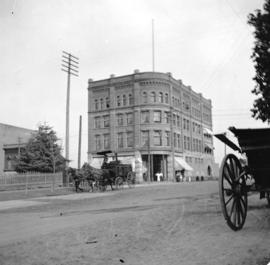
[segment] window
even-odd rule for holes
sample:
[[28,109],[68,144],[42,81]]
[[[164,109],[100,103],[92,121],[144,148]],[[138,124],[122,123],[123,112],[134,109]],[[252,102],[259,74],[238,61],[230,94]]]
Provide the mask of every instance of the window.
[[142,146],[146,147],[144,146],[149,146],[150,144],[149,139],[150,141],[150,138],[149,131],[142,131],[141,134]]
[[174,133],[174,139],[173,137],[174,141],[174,147],[177,147],[177,135],[178,134]]
[[161,123],[161,111],[154,111],[154,115],[153,120],[155,123]]
[[169,102],[169,100],[168,93],[165,93],[165,103],[168,104]]
[[119,95],[117,97],[117,106],[120,107],[121,105],[121,99]]
[[169,124],[170,120],[169,117],[170,119],[170,113],[168,112],[166,112],[164,113],[165,123]]
[[106,97],[106,108],[110,108],[110,101],[108,97]]
[[110,122],[109,115],[105,115],[107,116],[103,116],[104,124],[105,129],[106,127],[110,127]]
[[133,132],[127,132],[127,147],[133,147],[134,145],[134,141]]
[[159,103],[163,103],[163,93],[161,91],[159,94],[158,101]]
[[104,149],[110,149],[110,135],[108,134],[104,134]]
[[161,146],[162,145],[161,136],[161,131],[154,131],[154,145],[157,146]]
[[123,106],[126,106],[127,104],[126,95],[123,95]]
[[170,146],[170,133],[171,132],[167,131],[165,133],[165,140],[166,146]]
[[133,113],[127,113],[127,125],[133,124]]
[[178,148],[181,148],[181,139],[180,134],[177,134],[177,144]]
[[133,105],[134,103],[133,99],[132,94],[129,94],[128,98],[129,102],[129,105]]
[[180,117],[181,116],[177,115],[177,126],[180,127],[181,126],[180,121]]
[[186,137],[187,139],[187,150],[191,150],[191,146],[190,137]]
[[101,139],[100,135],[95,135],[95,141],[96,149],[97,151],[101,149]]
[[99,117],[95,117],[95,128],[97,129],[101,128],[101,118]]
[[149,123],[150,119],[150,112],[148,111],[141,111],[141,119],[142,123]]
[[150,100],[152,103],[156,102],[156,93],[155,92],[151,92],[150,95]]
[[104,102],[102,98],[100,100],[100,104],[101,110],[104,109]]
[[176,123],[176,116],[177,115],[173,114],[173,124],[175,127]]
[[117,122],[118,126],[123,126],[123,114],[117,114]]
[[143,94],[142,99],[143,103],[147,103],[147,92],[143,92]]
[[99,108],[99,106],[98,99],[95,99],[95,110],[98,110]]
[[124,144],[123,133],[118,133],[118,148],[123,148],[124,146]]

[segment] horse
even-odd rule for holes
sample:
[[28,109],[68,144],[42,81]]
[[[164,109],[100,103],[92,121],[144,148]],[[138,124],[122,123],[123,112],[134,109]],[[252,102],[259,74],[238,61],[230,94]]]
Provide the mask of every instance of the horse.
[[98,183],[98,187],[105,187],[106,185],[110,185],[112,190],[113,190],[114,176],[115,172],[109,169],[98,169],[91,166],[87,163],[84,163],[81,170],[82,170],[87,178],[94,180]]
[[86,175],[84,171],[81,169],[77,169],[70,167],[67,169],[67,173],[71,178],[74,183],[75,189],[76,192],[80,191],[84,191],[82,190],[84,189],[80,188],[80,184],[85,181],[87,181],[92,191],[94,190],[94,179]]

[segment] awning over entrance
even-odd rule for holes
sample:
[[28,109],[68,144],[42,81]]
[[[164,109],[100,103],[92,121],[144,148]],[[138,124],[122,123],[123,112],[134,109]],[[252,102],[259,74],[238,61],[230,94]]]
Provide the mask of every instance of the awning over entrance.
[[175,157],[175,170],[181,170],[183,169],[189,171],[193,171],[193,168],[183,159],[179,157]]

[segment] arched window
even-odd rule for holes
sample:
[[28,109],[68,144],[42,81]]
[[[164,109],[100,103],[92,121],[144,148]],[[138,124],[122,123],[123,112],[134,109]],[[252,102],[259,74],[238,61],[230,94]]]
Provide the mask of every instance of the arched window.
[[95,110],[98,110],[99,104],[98,105],[98,101],[99,100],[95,99]]
[[165,93],[165,103],[168,104],[169,102],[169,100],[168,93]]
[[126,106],[127,101],[126,100],[126,95],[123,95],[123,106]]
[[147,92],[143,92],[143,103],[147,103]]
[[119,94],[117,97],[117,106],[120,107],[121,106],[121,102]]
[[151,92],[150,95],[150,101],[152,102],[156,102],[156,93],[155,92]]
[[110,101],[108,97],[106,97],[106,108],[110,108]]
[[161,103],[163,103],[163,93],[161,92],[160,91],[158,101]]
[[104,109],[104,102],[102,97],[100,100],[100,104],[101,110]]
[[129,94],[128,98],[129,102],[129,105],[133,105],[134,101],[133,103],[133,99],[132,94]]

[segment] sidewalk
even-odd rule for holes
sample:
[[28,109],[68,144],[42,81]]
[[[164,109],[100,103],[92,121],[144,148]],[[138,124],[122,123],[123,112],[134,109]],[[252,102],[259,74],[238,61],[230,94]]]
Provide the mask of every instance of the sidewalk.
[[[65,189],[60,189],[53,192],[49,190],[37,190],[29,191],[28,194],[25,194],[25,191],[6,191],[0,192],[0,211],[13,208],[20,208],[39,205],[49,204],[53,200],[79,200],[98,197],[111,196],[117,194],[117,191],[97,192],[94,193],[90,192],[75,193],[70,187]],[[148,183],[136,184],[135,188],[156,186],[163,185],[172,185],[177,184],[174,182],[152,182]],[[126,185],[123,189],[127,190],[129,189]]]

